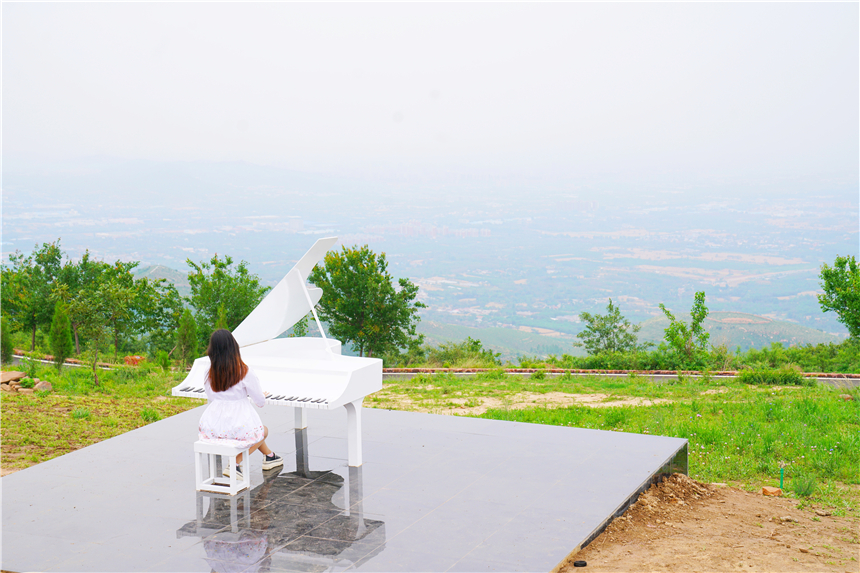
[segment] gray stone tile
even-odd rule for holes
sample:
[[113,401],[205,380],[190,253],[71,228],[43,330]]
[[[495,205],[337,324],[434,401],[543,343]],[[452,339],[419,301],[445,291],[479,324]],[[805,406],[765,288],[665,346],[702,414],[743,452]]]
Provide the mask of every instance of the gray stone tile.
[[195,492],[192,445],[202,408],[183,413],[3,478],[3,568],[11,570],[92,570],[211,571],[213,567],[227,570],[300,571],[320,566],[372,571],[549,570],[647,480],[684,441],[677,439],[412,413],[365,409],[363,415],[365,465],[359,469],[346,467],[346,412],[309,411],[309,428],[297,436],[290,408],[266,407],[260,415],[270,429],[269,445],[286,459],[283,469],[263,473],[260,454],[251,455],[251,489],[232,500],[217,500]]

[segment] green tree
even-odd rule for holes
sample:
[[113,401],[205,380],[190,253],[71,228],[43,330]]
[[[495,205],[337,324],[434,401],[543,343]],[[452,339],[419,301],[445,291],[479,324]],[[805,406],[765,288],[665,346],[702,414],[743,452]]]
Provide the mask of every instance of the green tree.
[[34,248],[34,252],[25,256],[19,250],[9,256],[11,267],[4,266],[2,274],[2,305],[4,314],[14,321],[18,329],[31,332],[31,350],[35,350],[36,332],[42,326],[46,331],[52,319],[54,308],[54,301],[51,294],[56,279],[60,272],[63,254],[58,241],[51,243],[44,243],[41,248]]
[[176,333],[183,311],[183,302],[175,286],[164,279],[139,279],[136,306],[141,315],[142,325],[142,332],[146,332],[148,348],[151,354],[155,355],[159,351],[169,352],[174,348],[176,340]]
[[696,292],[693,306],[690,313],[691,321],[689,325],[678,319],[661,303],[659,307],[670,321],[669,325],[664,331],[664,338],[670,349],[675,352],[687,367],[693,367],[703,362],[703,356],[707,351],[710,334],[704,329],[703,324],[709,312],[705,304],[705,292]]
[[123,284],[120,280],[105,273],[95,288],[82,288],[75,292],[71,291],[67,284],[59,285],[55,293],[66,305],[71,320],[77,323],[79,328],[89,341],[91,354],[94,383],[99,385],[97,369],[99,351],[108,338],[112,325],[116,324],[118,316],[123,318],[130,312],[135,295],[134,289]]
[[185,309],[182,314],[176,334],[176,347],[177,355],[184,365],[190,364],[196,357],[198,350],[198,341],[197,326],[189,309]]
[[8,320],[4,317],[0,317],[0,362],[7,364],[11,362],[14,350],[11,338],[11,333]]
[[839,322],[846,326],[852,338],[860,337],[860,268],[854,256],[837,256],[832,268],[826,264],[822,264],[820,276],[822,288],[825,292],[817,297],[823,312],[833,311],[837,314]]
[[350,342],[358,349],[361,356],[380,355],[408,347],[416,335],[416,328],[420,319],[417,311],[426,305],[416,300],[418,287],[405,278],[398,279],[396,288],[392,277],[387,271],[387,263],[384,252],[378,256],[366,245],[362,247],[342,248],[341,252],[330,251],[325,257],[322,266],[316,266],[308,279],[323,291],[320,307],[320,317],[328,323],[331,335],[343,342]]
[[67,314],[64,306],[62,302],[56,302],[50,332],[50,343],[51,351],[59,373],[66,359],[71,356],[74,351],[74,344],[72,336],[71,322]]
[[633,325],[621,315],[619,307],[615,306],[610,297],[607,309],[607,314],[603,315],[584,312],[580,313],[579,317],[586,325],[584,330],[575,336],[582,340],[573,346],[585,347],[589,355],[593,355],[601,353],[626,352],[634,351],[638,349],[636,333],[642,328],[638,325]]
[[261,285],[259,277],[249,272],[247,268],[247,262],[241,261],[234,269],[232,257],[226,256],[221,260],[216,254],[209,262],[194,263],[190,259],[186,261],[193,271],[188,274],[191,292],[188,300],[195,313],[198,329],[198,337],[202,347],[206,347],[210,335],[219,323],[219,314],[225,319],[219,324],[230,330],[235,329],[260,302],[269,289]]

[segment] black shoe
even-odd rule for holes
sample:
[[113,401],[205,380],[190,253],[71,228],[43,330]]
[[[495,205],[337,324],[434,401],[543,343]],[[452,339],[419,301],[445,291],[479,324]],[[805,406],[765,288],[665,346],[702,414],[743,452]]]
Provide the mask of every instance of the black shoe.
[[274,452],[273,452],[271,456],[266,455],[263,460],[262,469],[267,470],[275,468],[283,465],[283,459]]

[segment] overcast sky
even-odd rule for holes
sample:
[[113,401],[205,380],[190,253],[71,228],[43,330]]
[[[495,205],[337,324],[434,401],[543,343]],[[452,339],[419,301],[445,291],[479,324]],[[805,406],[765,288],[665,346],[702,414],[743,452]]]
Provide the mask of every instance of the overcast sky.
[[745,174],[836,177],[856,183],[858,175],[858,3],[477,4],[349,4],[3,3],[3,154],[7,169],[25,157],[54,160],[96,155],[165,160],[240,160],[315,172],[386,174],[483,171],[500,173],[683,172],[738,176]]

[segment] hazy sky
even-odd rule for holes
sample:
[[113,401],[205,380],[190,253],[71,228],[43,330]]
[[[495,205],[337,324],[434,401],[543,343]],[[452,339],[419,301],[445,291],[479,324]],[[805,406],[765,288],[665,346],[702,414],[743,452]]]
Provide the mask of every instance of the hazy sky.
[[240,160],[317,172],[354,173],[478,171],[503,173],[680,172],[726,175],[826,176],[856,182],[858,175],[858,44],[858,3],[742,3],[412,4],[4,3],[2,30],[3,151],[7,169],[22,158],[67,159],[91,155],[168,160]]

